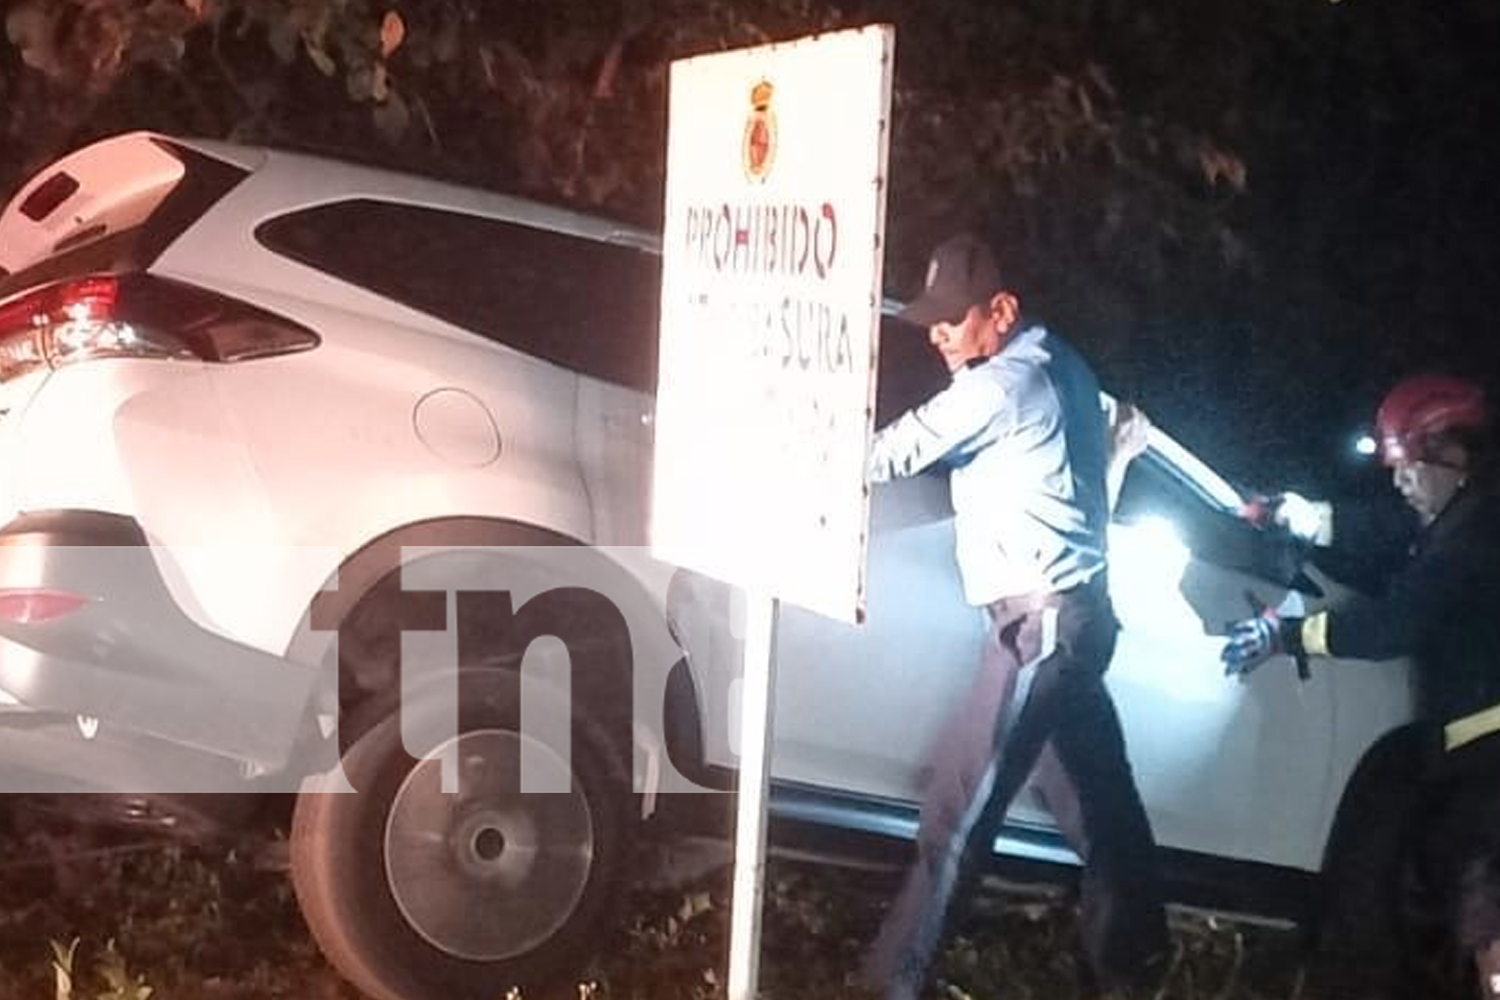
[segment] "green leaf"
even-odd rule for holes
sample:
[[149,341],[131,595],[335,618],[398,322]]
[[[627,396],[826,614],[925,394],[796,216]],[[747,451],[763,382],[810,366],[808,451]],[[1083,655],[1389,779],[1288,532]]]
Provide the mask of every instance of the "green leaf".
[[289,65],[296,59],[300,38],[300,33],[296,25],[286,15],[269,20],[267,30],[267,41],[279,61],[285,65]]
[[385,14],[380,27],[379,38],[379,46],[381,59],[389,58],[402,44],[406,37],[406,24],[396,11],[388,10]]
[[332,77],[337,74],[338,69],[334,59],[319,45],[309,38],[305,38],[303,43],[308,56],[320,72],[326,77]]
[[432,43],[433,56],[439,64],[446,64],[453,62],[459,55],[462,39],[462,23],[458,14],[449,11],[444,14],[442,23]]
[[378,103],[382,103],[386,101],[390,94],[388,74],[384,62],[377,62],[372,69],[371,98]]
[[406,103],[397,92],[391,90],[385,102],[375,104],[372,110],[373,123],[384,140],[394,145],[401,141],[410,125],[411,117],[409,109]]
[[97,971],[109,989],[95,1000],[149,1000],[155,989],[145,983],[144,977],[130,973],[124,956],[119,952],[114,939],[110,939],[106,944],[104,953],[97,962]]
[[55,940],[49,942],[53,955],[53,965],[55,981],[55,1000],[73,1000],[73,980],[72,976],[75,954],[81,939],[75,936],[66,947]]
[[371,66],[358,66],[350,69],[345,78],[346,90],[351,100],[362,103],[371,100],[374,92],[374,72]]
[[6,35],[21,53],[23,62],[50,77],[61,76],[62,67],[58,59],[54,38],[59,9],[40,2],[28,2],[14,8],[6,15]]

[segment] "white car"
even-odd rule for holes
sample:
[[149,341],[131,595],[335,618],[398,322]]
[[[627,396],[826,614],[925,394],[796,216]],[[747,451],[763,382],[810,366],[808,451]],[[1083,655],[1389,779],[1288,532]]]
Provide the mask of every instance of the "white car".
[[[647,521],[659,271],[652,235],[529,201],[287,152],[131,132],[84,148],[40,172],[0,213],[0,783],[4,791],[108,793],[59,799],[83,812],[190,834],[236,828],[274,790],[297,790],[291,875],[311,929],[333,964],[366,993],[391,1000],[490,997],[573,973],[596,947],[630,865],[633,833],[670,794],[733,772],[737,652],[727,589],[639,558]],[[1111,588],[1123,629],[1110,676],[1143,797],[1182,900],[1265,912],[1296,900],[1357,828],[1383,736],[1412,716],[1405,662],[1259,670],[1247,683],[1224,679],[1217,658],[1225,623],[1246,614],[1245,590],[1276,603],[1295,582],[1317,608],[1341,591],[1302,566],[1300,545],[1238,518],[1239,493],[1158,428],[1131,468],[1111,528]],[[970,680],[985,622],[959,595],[945,479],[930,475],[877,488],[873,500],[867,623],[851,627],[786,607],[781,615],[773,775],[778,815],[834,828],[910,836],[923,759]],[[921,398],[933,373],[920,336],[885,336],[880,419]],[[1066,864],[1073,860],[1038,801],[1024,794],[998,847],[1003,854]],[[520,684],[517,669],[531,637],[563,638],[573,663],[560,688]],[[567,589],[556,553],[580,559],[620,613]],[[559,711],[561,740],[519,724],[525,711]],[[514,778],[526,760],[560,786],[522,794]],[[520,578],[549,599],[526,604],[494,593]],[[460,573],[461,587],[438,574],[435,595],[416,583],[423,565]],[[339,754],[354,795],[326,792]],[[465,620],[442,589],[478,592]],[[422,655],[460,671],[405,672]],[[646,639],[632,633],[645,618],[669,627]]]

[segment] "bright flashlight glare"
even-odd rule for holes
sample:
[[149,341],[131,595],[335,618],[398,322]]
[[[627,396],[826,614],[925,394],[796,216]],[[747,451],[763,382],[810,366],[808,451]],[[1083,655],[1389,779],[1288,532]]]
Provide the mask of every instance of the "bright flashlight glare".
[[1117,612],[1125,623],[1158,629],[1176,629],[1183,619],[1178,593],[1181,581],[1191,555],[1172,522],[1160,516],[1148,516],[1131,523],[1115,523],[1110,526],[1110,588]]
[[1370,457],[1376,454],[1377,448],[1377,444],[1372,436],[1365,434],[1358,437],[1355,442],[1354,449],[1357,454],[1363,457]]

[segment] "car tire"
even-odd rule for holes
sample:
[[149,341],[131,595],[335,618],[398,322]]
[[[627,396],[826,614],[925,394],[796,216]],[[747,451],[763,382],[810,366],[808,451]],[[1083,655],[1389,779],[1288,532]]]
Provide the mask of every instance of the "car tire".
[[[405,732],[423,734],[421,759],[407,754],[401,716],[394,711],[360,735],[343,757],[342,774],[356,791],[334,792],[333,778],[297,798],[291,837],[293,886],[307,925],[327,959],[346,979],[377,1000],[490,1000],[517,986],[529,998],[566,985],[601,944],[622,893],[636,825],[626,754],[606,740],[604,730],[579,706],[569,711],[559,696],[527,690],[527,712],[540,705],[573,722],[566,758],[555,735],[521,730],[521,679],[507,670],[460,671],[457,733],[443,740],[439,707],[432,698],[407,698]],[[520,792],[521,754],[540,770],[526,772],[559,791]],[[440,789],[444,754],[458,767],[457,794]]]

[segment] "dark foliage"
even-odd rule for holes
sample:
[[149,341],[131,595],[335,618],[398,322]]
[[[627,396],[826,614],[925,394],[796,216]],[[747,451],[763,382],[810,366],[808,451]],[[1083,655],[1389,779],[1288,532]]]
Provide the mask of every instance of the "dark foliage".
[[1489,328],[1500,286],[1488,278],[1500,225],[1499,154],[1493,132],[1500,92],[1489,63],[1500,44],[1500,9],[1488,0],[1237,0],[927,0],[861,0],[836,7],[825,0],[512,0],[0,0],[10,43],[0,48],[0,193],[60,152],[103,134],[139,127],[312,148],[493,187],[536,193],[654,224],[660,211],[667,63],[679,56],[878,19],[897,25],[897,71],[887,271],[892,292],[910,290],[927,246],[956,225],[980,225],[995,237],[1035,310],[1089,349],[1116,392],[1137,397],[1158,422],[1250,484],[1318,491],[1377,487],[1379,477],[1343,461],[1348,438],[1394,376],[1416,366],[1488,371],[1496,357]]

